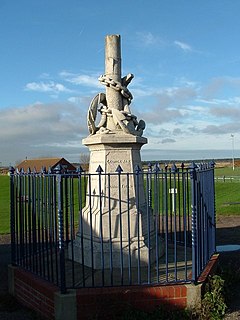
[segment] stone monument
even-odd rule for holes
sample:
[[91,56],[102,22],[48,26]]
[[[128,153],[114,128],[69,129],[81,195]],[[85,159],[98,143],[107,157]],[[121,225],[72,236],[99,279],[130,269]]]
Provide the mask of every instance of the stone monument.
[[88,113],[87,121],[90,135],[82,141],[90,150],[90,157],[89,172],[91,176],[87,189],[86,205],[81,214],[79,227],[74,245],[75,260],[95,269],[105,268],[122,266],[127,267],[131,258],[131,266],[136,266],[140,260],[141,265],[147,265],[150,255],[152,261],[156,256],[152,239],[154,232],[154,220],[150,211],[151,216],[147,218],[147,209],[142,175],[132,174],[136,167],[141,167],[140,149],[148,140],[142,136],[145,125],[143,120],[138,121],[136,116],[132,114],[129,107],[133,97],[127,87],[133,78],[132,73],[122,78],[121,73],[121,51],[119,35],[107,35],[105,41],[105,74],[98,79],[106,88],[106,93],[100,93],[91,101]]

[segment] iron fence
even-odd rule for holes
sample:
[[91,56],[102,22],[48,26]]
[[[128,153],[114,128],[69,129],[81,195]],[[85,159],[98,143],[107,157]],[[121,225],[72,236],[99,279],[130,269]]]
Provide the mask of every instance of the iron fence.
[[19,266],[59,286],[63,294],[70,288],[174,283],[179,282],[196,282],[215,250],[215,206],[214,183],[214,163],[196,165],[194,163],[186,169],[183,164],[179,169],[174,165],[170,168],[166,166],[162,168],[157,164],[148,166],[148,170],[144,171],[138,168],[133,173],[125,173],[119,165],[114,173],[104,173],[100,165],[95,173],[84,172],[80,167],[76,172],[66,172],[59,166],[55,171],[29,172],[10,170],[11,222],[12,264]]

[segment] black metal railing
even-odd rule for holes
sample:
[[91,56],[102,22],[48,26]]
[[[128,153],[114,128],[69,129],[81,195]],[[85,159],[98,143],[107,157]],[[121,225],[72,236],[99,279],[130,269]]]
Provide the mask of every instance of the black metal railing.
[[61,288],[61,292],[65,293],[68,288],[146,284],[186,282],[196,282],[215,250],[215,206],[214,183],[214,163],[196,165],[194,163],[186,169],[182,163],[181,168],[148,164],[148,169],[143,171],[138,167],[134,173],[125,173],[119,165],[115,173],[104,173],[100,165],[95,173],[87,173],[80,168],[75,172],[65,172],[58,166],[55,171],[29,172],[10,170],[12,263],[38,275]]

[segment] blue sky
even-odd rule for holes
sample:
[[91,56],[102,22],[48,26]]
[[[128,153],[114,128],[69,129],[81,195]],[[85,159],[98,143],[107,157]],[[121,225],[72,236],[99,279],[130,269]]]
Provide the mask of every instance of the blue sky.
[[0,39],[1,43],[0,58],[0,133],[0,162],[9,165],[26,158],[45,156],[63,156],[72,161],[79,161],[79,154],[87,152],[81,141],[88,135],[86,120],[87,109],[92,98],[99,92],[104,92],[104,88],[97,80],[100,75],[104,73],[104,39],[107,34],[120,34],[122,43],[122,74],[133,73],[135,77],[129,87],[134,97],[131,107],[132,113],[145,120],[147,126],[143,134],[148,138],[148,144],[142,149],[142,158],[146,160],[155,159],[174,159],[231,157],[233,138],[235,157],[240,157],[240,127],[239,123],[240,113],[240,22],[239,18],[240,4],[239,0],[163,0],[124,0],[120,1],[42,0],[0,0]]

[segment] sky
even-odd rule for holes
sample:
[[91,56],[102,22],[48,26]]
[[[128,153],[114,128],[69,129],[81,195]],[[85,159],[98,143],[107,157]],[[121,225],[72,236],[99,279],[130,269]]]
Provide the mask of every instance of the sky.
[[133,72],[134,78],[128,88],[134,96],[131,106],[132,113],[146,122],[144,136],[148,138],[148,144],[142,148],[142,160],[181,159],[207,159],[240,157],[240,21],[239,17],[240,7],[240,0],[123,0],[119,1],[77,0],[0,0],[0,165],[12,165],[26,158],[47,157],[64,157],[71,162],[78,162],[81,155],[87,153],[88,149],[82,143],[82,139],[89,135],[86,117],[90,101],[98,93],[106,90],[98,81],[98,77],[104,73],[104,46],[105,36],[111,34],[120,34],[122,47],[122,76]]

